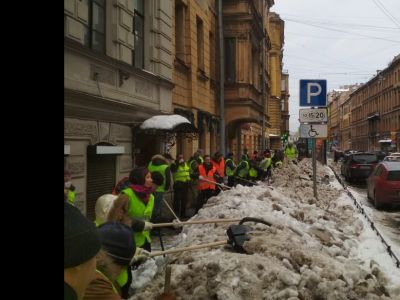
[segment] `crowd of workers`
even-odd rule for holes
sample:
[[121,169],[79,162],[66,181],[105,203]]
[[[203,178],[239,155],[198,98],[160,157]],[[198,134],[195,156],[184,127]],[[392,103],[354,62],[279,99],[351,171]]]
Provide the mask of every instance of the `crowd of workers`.
[[[161,206],[168,205],[163,194],[173,187],[173,210],[175,217],[187,218],[187,200],[190,193],[195,200],[195,214],[206,203],[209,198],[216,195],[224,189],[233,187],[237,184],[252,185],[259,181],[270,180],[273,168],[281,167],[284,159],[297,162],[297,150],[291,142],[284,150],[271,151],[267,149],[260,153],[255,150],[251,158],[245,148],[238,163],[234,161],[235,155],[230,151],[226,157],[218,151],[211,157],[199,148],[187,162],[182,154],[178,154],[175,160],[168,154],[153,156],[147,167],[135,167],[126,178],[122,178],[110,193],[99,197],[95,207],[95,223],[84,217],[74,205],[75,197],[75,188],[71,182],[71,173],[64,169],[64,299],[113,299],[125,299],[129,297],[132,278],[131,270],[147,259],[151,250],[151,232],[153,225],[161,220]],[[175,299],[174,293],[162,293],[158,299]]]

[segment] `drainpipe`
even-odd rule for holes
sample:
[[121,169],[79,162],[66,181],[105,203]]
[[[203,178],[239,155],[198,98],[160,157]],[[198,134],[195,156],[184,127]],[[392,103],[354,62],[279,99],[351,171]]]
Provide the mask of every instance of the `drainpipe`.
[[261,50],[262,48],[262,100],[263,106],[262,104],[263,109],[262,116],[262,150],[265,150],[266,148],[265,132],[266,122],[265,113],[266,115],[266,101],[265,80],[265,44],[266,40],[265,25],[265,7],[263,2],[262,9],[262,28],[263,32],[262,45]]
[[224,156],[226,155],[225,150],[225,114],[224,91],[224,50],[223,27],[222,3],[222,0],[218,0],[218,14],[219,48],[220,73],[220,90],[219,88],[220,94],[219,96],[220,100],[220,151]]

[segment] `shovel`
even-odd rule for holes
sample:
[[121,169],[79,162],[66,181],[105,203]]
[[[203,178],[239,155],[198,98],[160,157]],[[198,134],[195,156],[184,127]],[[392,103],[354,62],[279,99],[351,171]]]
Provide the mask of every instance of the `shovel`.
[[162,227],[181,226],[185,225],[198,224],[220,223],[230,222],[234,222],[242,220],[242,218],[232,218],[230,219],[213,219],[199,220],[182,222],[178,222],[160,223],[153,223],[153,228]]
[[241,225],[245,222],[250,222],[262,223],[266,225],[271,226],[272,224],[264,220],[250,217],[246,217],[240,220],[239,225],[231,225],[226,232],[228,236],[228,240],[224,240],[203,244],[173,249],[162,251],[156,251],[150,252],[149,257],[153,257],[161,255],[177,253],[187,251],[191,251],[210,247],[214,247],[229,244],[227,245],[231,245],[234,250],[239,253],[246,253],[243,244],[250,239],[247,233],[252,230],[250,226]]
[[200,179],[199,177],[199,180],[211,183],[226,189],[230,189],[232,188],[224,184],[215,182],[204,178]]

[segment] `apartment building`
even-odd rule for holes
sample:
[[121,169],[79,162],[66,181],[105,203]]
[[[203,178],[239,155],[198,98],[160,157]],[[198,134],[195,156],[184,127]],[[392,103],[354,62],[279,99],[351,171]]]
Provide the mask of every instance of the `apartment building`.
[[400,55],[397,55],[384,70],[378,71],[376,75],[366,83],[350,94],[351,112],[351,140],[353,149],[373,151],[374,150],[382,150],[383,145],[388,146],[385,150],[390,151],[400,151],[400,139]]
[[171,0],[138,0],[134,1],[122,0],[64,0],[64,148],[65,166],[70,169],[77,192],[76,204],[88,217],[93,219],[95,201],[100,195],[111,192],[116,182],[121,178],[128,175],[134,164],[144,164],[152,154],[162,151],[164,142],[162,137],[155,135],[141,135],[138,125],[151,116],[172,113],[172,77],[173,63],[172,58],[173,6]]

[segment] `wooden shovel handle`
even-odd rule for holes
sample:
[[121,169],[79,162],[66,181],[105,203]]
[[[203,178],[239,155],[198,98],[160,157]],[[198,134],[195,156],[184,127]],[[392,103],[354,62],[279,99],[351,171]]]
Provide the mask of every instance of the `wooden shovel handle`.
[[191,251],[195,250],[209,247],[213,247],[227,244],[227,242],[225,239],[224,241],[220,241],[204,244],[197,245],[180,248],[166,250],[164,251],[156,251],[150,252],[149,257],[160,256],[160,255],[177,253],[187,251]]
[[215,219],[201,220],[193,221],[181,222],[159,223],[153,223],[152,227],[155,228],[162,227],[186,225],[195,224],[202,224],[215,223],[234,222],[240,221],[243,218],[232,218],[230,219]]

